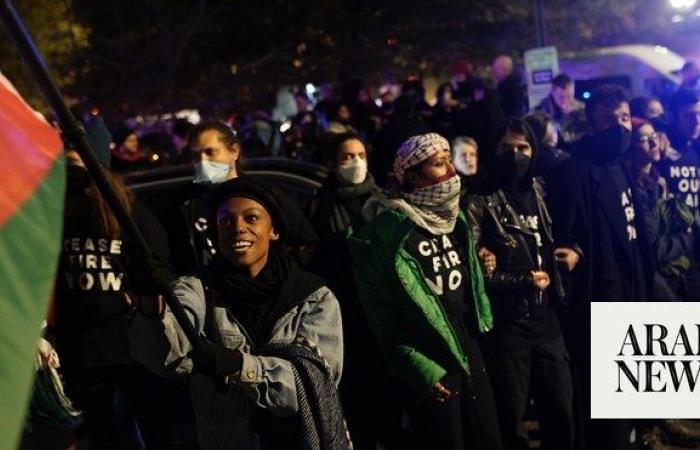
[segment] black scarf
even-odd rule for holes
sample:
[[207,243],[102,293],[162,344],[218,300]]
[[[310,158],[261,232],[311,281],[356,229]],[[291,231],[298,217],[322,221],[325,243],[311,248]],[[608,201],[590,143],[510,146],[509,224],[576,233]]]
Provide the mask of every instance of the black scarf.
[[358,184],[353,184],[343,180],[340,180],[336,174],[332,178],[332,183],[338,199],[343,202],[350,201],[359,197],[370,195],[376,188],[376,184],[372,175],[368,172],[364,181]]
[[321,209],[318,216],[328,221],[327,225],[332,233],[341,233],[350,227],[356,225],[354,222],[361,217],[361,209],[367,199],[374,193],[378,191],[375,181],[372,175],[368,173],[364,181],[356,185],[339,179],[336,173],[330,174],[327,182],[319,196],[321,200]]
[[284,315],[303,302],[306,298],[325,284],[323,279],[302,270],[287,251],[283,248],[271,246],[267,263],[255,279],[238,270],[222,257],[217,255],[212,262],[212,272],[214,287],[224,305],[241,324],[252,340],[254,346],[265,345],[271,338],[275,325]]

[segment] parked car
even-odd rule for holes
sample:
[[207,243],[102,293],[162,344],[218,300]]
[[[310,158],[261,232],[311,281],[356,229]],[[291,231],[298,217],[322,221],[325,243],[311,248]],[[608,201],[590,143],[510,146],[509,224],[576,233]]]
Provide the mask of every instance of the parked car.
[[[134,192],[139,200],[149,206],[167,233],[170,245],[173,267],[179,275],[188,269],[188,250],[183,247],[189,245],[181,206],[192,193],[192,183],[194,172],[192,165],[181,165],[124,174],[126,183]],[[322,166],[295,160],[280,158],[251,158],[245,160],[242,171],[247,175],[259,176],[276,186],[284,192],[308,215],[312,201],[328,174],[328,169]],[[311,255],[302,254],[298,255],[301,262],[307,263]]]
[[[260,176],[277,186],[293,199],[303,210],[307,210],[317,191],[321,186],[328,174],[328,169],[322,166],[306,162],[282,158],[251,158],[245,160],[243,164],[243,174]],[[133,190],[139,199],[145,202],[156,210],[160,208],[168,208],[180,206],[176,199],[184,199],[191,187],[194,172],[191,164],[127,173],[125,177],[126,184]]]

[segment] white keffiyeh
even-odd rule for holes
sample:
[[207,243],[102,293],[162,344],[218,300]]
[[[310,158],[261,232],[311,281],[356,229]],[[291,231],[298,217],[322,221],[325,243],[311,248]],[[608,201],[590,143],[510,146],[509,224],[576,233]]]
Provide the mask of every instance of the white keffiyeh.
[[383,193],[376,194],[369,198],[363,208],[363,216],[368,222],[372,220],[382,211],[386,209],[396,209],[406,214],[418,226],[435,235],[451,233],[454,229],[459,212],[459,206],[461,182],[459,176],[456,175],[446,181],[427,187],[416,189],[410,193],[400,192],[395,196],[390,197]]
[[443,137],[436,133],[426,133],[428,134],[416,135],[406,140],[397,151],[393,165],[393,173],[399,183],[403,183],[406,170],[425,161],[438,152],[443,150],[450,151],[450,146],[448,141]]
[[[363,209],[363,215],[368,222],[372,220],[384,209],[396,209],[404,213],[417,225],[435,235],[451,233],[454,229],[459,212],[460,188],[460,178],[456,174],[450,178],[434,185],[414,189],[410,192],[397,191],[389,195],[382,193],[376,194],[367,200]],[[404,182],[406,170],[422,163],[441,151],[450,151],[449,142],[439,134],[433,133],[414,136],[405,141],[397,151],[393,166],[394,176],[401,186]]]

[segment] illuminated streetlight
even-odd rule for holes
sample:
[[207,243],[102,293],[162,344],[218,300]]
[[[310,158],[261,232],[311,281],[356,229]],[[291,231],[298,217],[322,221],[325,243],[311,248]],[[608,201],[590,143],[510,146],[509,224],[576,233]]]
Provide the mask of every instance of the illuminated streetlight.
[[686,10],[691,8],[696,5],[697,0],[669,0],[670,5],[675,9],[680,10]]

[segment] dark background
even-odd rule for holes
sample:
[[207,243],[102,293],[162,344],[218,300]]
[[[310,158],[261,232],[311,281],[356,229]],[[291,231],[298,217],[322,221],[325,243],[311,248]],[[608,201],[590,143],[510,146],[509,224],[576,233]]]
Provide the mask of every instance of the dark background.
[[[358,80],[374,88],[388,79],[400,79],[410,74],[448,74],[451,64],[459,59],[484,64],[501,51],[520,59],[524,50],[537,46],[533,1],[480,0],[468,1],[446,0],[365,0],[16,0],[16,4],[66,95],[74,103],[85,108],[97,107],[123,118],[138,113],[160,113],[185,108],[198,108],[206,115],[223,115],[231,111],[273,107],[277,89],[280,85],[328,82],[343,83]],[[543,0],[549,40],[561,52],[622,43],[646,43],[666,45],[677,51],[675,39],[700,30],[696,14],[686,11],[683,22],[673,23],[670,18],[678,14],[666,0]],[[41,102],[3,29],[0,33],[0,68],[25,96],[41,109]]]

